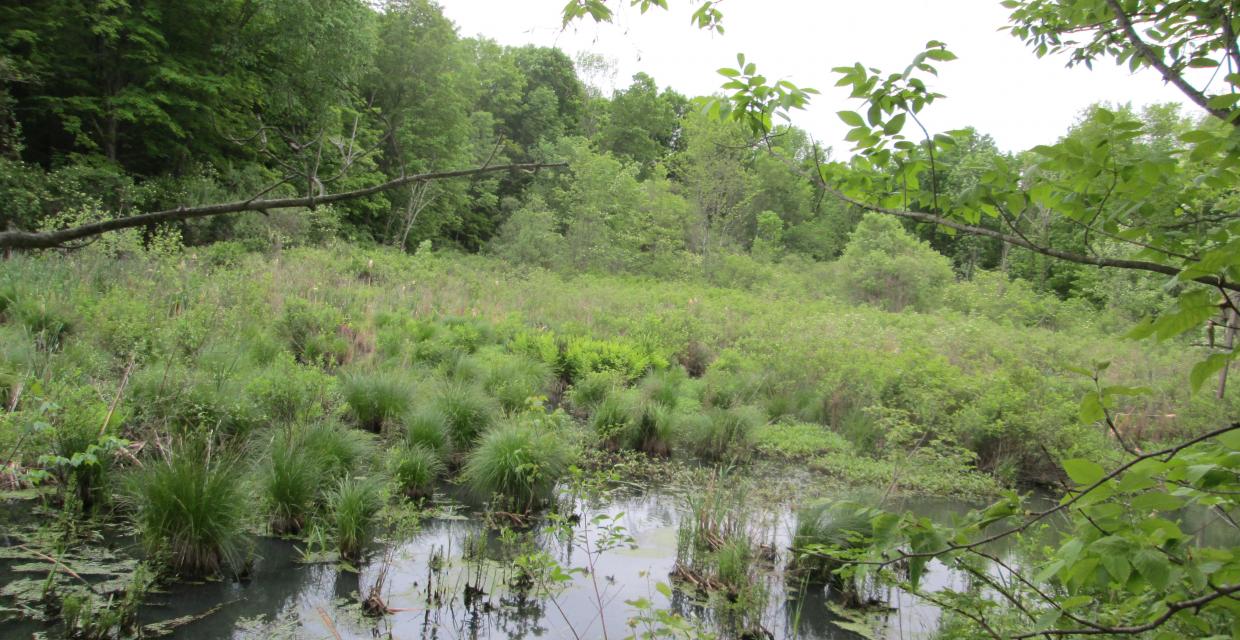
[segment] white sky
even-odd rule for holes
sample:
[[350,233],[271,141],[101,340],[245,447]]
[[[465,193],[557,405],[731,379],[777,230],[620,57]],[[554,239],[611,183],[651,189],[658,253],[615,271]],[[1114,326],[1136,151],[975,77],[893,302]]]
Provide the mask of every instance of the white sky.
[[560,11],[567,0],[440,0],[446,15],[458,25],[462,37],[482,35],[508,45],[534,44],[559,47],[573,57],[582,50],[603,55],[617,65],[616,84],[626,87],[633,73],[644,70],[660,83],[690,96],[714,93],[723,81],[716,69],[735,65],[735,54],[742,51],[768,79],[784,79],[822,91],[808,110],[796,113],[793,123],[811,132],[824,146],[835,146],[838,155],[847,152],[846,129],[834,112],[861,106],[833,86],[837,77],[830,68],[861,62],[888,72],[901,71],[929,39],[944,41],[960,59],[939,65],[940,78],[930,86],[948,97],[930,106],[922,119],[933,132],[971,125],[995,138],[1001,148],[1014,151],[1056,140],[1088,105],[1098,101],[1143,103],[1187,102],[1150,70],[1132,74],[1108,61],[1091,69],[1066,69],[1061,58],[1037,58],[1017,39],[996,29],[1006,24],[1007,13],[996,0],[729,0],[723,3],[725,35],[703,32],[688,23],[695,2],[670,0],[671,11],[653,10],[644,17],[625,0],[610,2],[617,12],[615,24],[596,25],[588,19],[561,31]]

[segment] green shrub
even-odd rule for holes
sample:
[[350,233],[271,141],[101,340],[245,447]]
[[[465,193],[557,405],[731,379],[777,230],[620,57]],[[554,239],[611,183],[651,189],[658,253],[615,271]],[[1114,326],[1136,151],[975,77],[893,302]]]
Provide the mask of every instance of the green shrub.
[[334,366],[347,362],[349,351],[348,341],[338,332],[345,323],[343,314],[332,308],[314,304],[301,298],[286,299],[283,314],[279,320],[278,329],[288,342],[290,349],[301,363],[322,366]]
[[375,481],[363,478],[347,477],[340,480],[329,498],[329,517],[334,540],[341,557],[353,561],[360,560],[374,533],[378,513],[384,503],[381,488]]
[[71,332],[73,325],[69,308],[60,302],[47,299],[32,299],[28,297],[22,297],[9,304],[7,311],[35,337],[36,344],[43,350],[52,351],[59,348],[63,339]]
[[354,373],[343,377],[341,384],[341,393],[357,425],[370,431],[377,433],[397,419],[404,416],[412,407],[415,391],[413,385],[402,375],[392,371],[371,371]]
[[717,408],[708,410],[705,414],[696,414],[690,419],[684,421],[682,437],[689,450],[695,455],[706,460],[718,461],[748,457],[751,452],[755,432],[765,421],[765,415],[761,410],[751,406],[740,406],[726,409]]
[[885,310],[898,312],[910,307],[920,311],[930,310],[937,305],[945,288],[955,279],[949,260],[907,232],[894,217],[868,212],[854,230],[839,262],[839,272],[848,294],[855,301],[878,305]]
[[573,459],[573,451],[561,435],[534,425],[515,422],[511,422],[496,427],[483,435],[477,447],[467,458],[461,478],[480,496],[499,496],[506,507],[516,510],[527,511],[551,495],[557,481],[568,469]]
[[589,425],[604,447],[613,450],[629,447],[637,440],[640,399],[634,390],[617,390],[605,396],[598,404],[590,418]]
[[573,382],[591,372],[611,371],[620,375],[628,382],[634,381],[651,369],[664,368],[668,365],[666,358],[653,354],[641,347],[625,342],[584,338],[574,338],[569,340],[559,360],[558,366],[560,377]]
[[479,436],[493,425],[499,410],[494,400],[488,396],[482,388],[472,385],[446,381],[432,399],[430,408],[445,418],[445,426],[450,440],[455,451],[466,451],[472,448]]
[[149,555],[166,563],[173,570],[183,574],[198,575],[240,570],[248,552],[245,527],[250,505],[245,489],[243,472],[235,462],[204,445],[182,445],[166,458],[151,461],[133,477],[131,491],[134,509],[133,516],[141,542]]
[[[223,437],[242,439],[254,429],[264,423],[264,416],[252,397],[245,392],[246,384],[241,371],[224,369],[213,371],[208,368],[190,368],[176,362],[154,361],[135,372],[130,385],[135,417],[151,428],[170,430],[174,433],[207,432]],[[204,357],[203,367],[210,366]]]
[[298,364],[286,353],[282,353],[270,362],[254,377],[248,381],[244,393],[255,400],[258,407],[268,419],[280,423],[305,422],[316,420],[324,416],[331,404],[332,395],[337,385],[336,379],[317,369]]
[[406,445],[396,447],[388,455],[388,473],[405,496],[412,499],[420,499],[430,497],[433,492],[434,484],[444,471],[444,465],[436,451],[419,445]]

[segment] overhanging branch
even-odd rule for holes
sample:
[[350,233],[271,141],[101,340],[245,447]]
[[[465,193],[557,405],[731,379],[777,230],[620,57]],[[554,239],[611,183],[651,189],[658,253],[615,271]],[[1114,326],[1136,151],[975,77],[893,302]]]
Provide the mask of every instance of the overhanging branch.
[[430,172],[406,176],[373,186],[345,192],[315,196],[269,199],[255,199],[192,207],[181,207],[98,222],[65,229],[42,232],[32,232],[11,230],[0,232],[0,249],[44,249],[61,247],[67,243],[113,231],[150,225],[233,213],[293,208],[306,208],[358,199],[414,183],[509,171],[535,171],[540,169],[566,167],[566,162],[554,163],[530,163],[490,166],[448,171]]

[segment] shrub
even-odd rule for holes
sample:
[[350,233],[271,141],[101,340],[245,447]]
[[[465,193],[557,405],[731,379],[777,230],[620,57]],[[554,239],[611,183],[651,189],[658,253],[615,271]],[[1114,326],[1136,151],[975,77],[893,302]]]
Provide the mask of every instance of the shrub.
[[574,381],[589,373],[605,371],[611,371],[620,375],[628,382],[638,379],[649,370],[653,368],[664,368],[668,364],[666,358],[658,356],[641,347],[625,342],[584,338],[575,338],[568,342],[558,364],[560,377],[566,380]]
[[166,429],[175,433],[210,432],[218,435],[242,438],[264,422],[261,412],[250,395],[245,392],[246,383],[240,371],[223,369],[215,371],[208,369],[209,364],[205,356],[201,363],[204,368],[192,369],[176,362],[153,362],[135,372],[131,384],[131,396],[136,415],[151,427]]
[[337,549],[341,557],[350,560],[359,560],[372,537],[376,523],[376,517],[383,503],[383,495],[377,482],[363,478],[347,477],[341,479],[329,499],[330,522]]
[[291,298],[285,301],[285,308],[278,325],[280,333],[287,339],[290,348],[300,363],[324,366],[333,366],[345,363],[349,356],[349,342],[338,332],[345,322],[343,314],[333,308],[317,305],[300,298]]
[[624,379],[622,375],[612,371],[602,371],[585,375],[579,381],[575,382],[567,394],[566,400],[573,413],[579,416],[587,416],[598,409],[605,399],[618,390],[624,388]]
[[465,482],[480,496],[499,496],[507,508],[527,511],[543,500],[549,497],[557,481],[568,469],[573,459],[573,451],[559,434],[528,424],[511,422],[500,426],[484,434],[477,447],[468,457],[462,475]]
[[245,394],[255,400],[258,408],[268,419],[281,423],[306,422],[321,418],[330,406],[332,394],[337,384],[335,378],[317,369],[298,364],[285,351],[278,355],[246,385]]
[[590,426],[605,448],[612,450],[628,447],[636,440],[638,427],[638,409],[640,402],[638,395],[633,390],[618,390],[607,395],[599,402],[590,419]]
[[465,451],[471,448],[480,435],[494,423],[498,408],[495,403],[481,388],[472,385],[453,382],[447,382],[441,386],[431,403],[431,409],[445,417],[444,423],[450,440],[456,451]]
[[27,297],[22,297],[12,302],[6,311],[16,318],[34,337],[39,348],[49,351],[58,349],[64,337],[70,333],[73,325],[68,307],[58,302],[46,299],[34,300]]
[[403,376],[391,371],[372,371],[355,373],[344,377],[341,384],[341,392],[353,418],[359,426],[376,433],[396,419],[407,413],[413,404],[414,388]]
[[432,496],[434,484],[444,471],[444,465],[436,451],[419,445],[396,446],[390,453],[388,460],[388,472],[404,495],[413,500]]
[[210,453],[212,448],[201,445],[182,445],[165,459],[153,461],[133,477],[131,493],[134,504],[134,521],[144,548],[153,557],[161,559],[173,570],[184,574],[199,575],[240,570],[247,554],[245,523],[250,506],[244,489],[243,474],[233,459]]
[[82,510],[91,511],[107,497],[106,488],[110,473],[113,441],[109,435],[118,432],[117,426],[124,420],[122,409],[109,415],[109,405],[99,400],[97,392],[88,385],[67,392],[65,396],[56,398],[58,404],[48,414],[52,424],[51,434],[52,456],[48,460],[62,487],[73,490]]
[[908,306],[924,312],[935,307],[947,285],[955,279],[949,260],[907,232],[895,218],[875,213],[870,213],[865,215],[855,230],[839,261],[840,273],[848,295],[856,301],[877,305],[889,311],[899,312]]

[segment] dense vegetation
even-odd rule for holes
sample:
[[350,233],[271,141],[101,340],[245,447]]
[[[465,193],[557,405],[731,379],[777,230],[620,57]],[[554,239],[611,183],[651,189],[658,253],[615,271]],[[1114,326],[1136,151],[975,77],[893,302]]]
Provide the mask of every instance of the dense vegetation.
[[[938,98],[921,79],[955,56],[934,42],[900,75],[857,66],[835,69],[864,109],[840,111],[855,149],[843,160],[791,125],[772,125],[814,95],[787,82],[770,85],[743,56],[726,75],[728,96],[683,97],[644,73],[608,97],[581,79],[602,60],[462,37],[432,1],[100,2],[48,1],[0,6],[0,248],[0,439],[5,489],[33,489],[54,512],[44,549],[67,553],[93,524],[132,530],[159,577],[245,574],[255,535],[290,536],[348,566],[366,561],[379,534],[399,528],[446,487],[520,526],[544,510],[558,523],[558,491],[631,455],[728,469],[762,461],[807,468],[814,483],[877,487],[885,493],[1002,498],[951,527],[842,502],[815,502],[799,512],[790,571],[862,605],[856,584],[895,583],[949,611],[942,632],[957,638],[1236,632],[1237,558],[1232,547],[1197,545],[1178,525],[1180,509],[1210,509],[1234,527],[1240,394],[1225,376],[1236,351],[1238,259],[1236,73],[1218,95],[1184,89],[1205,111],[1200,117],[1173,106],[1096,105],[1055,143],[1013,155],[974,129],[906,137],[920,111]],[[1113,56],[1182,80],[1183,68],[1240,63],[1227,2],[1202,12],[1147,2],[1011,2],[1013,32],[1039,50],[1066,49],[1082,64]],[[702,498],[680,540],[679,579],[743,603],[767,597],[753,586],[761,553],[726,505]],[[49,573],[39,602],[74,635],[126,634],[150,576],[143,567],[113,598]],[[1029,551],[1015,569],[987,554],[985,542],[1025,536],[1058,512],[1071,515],[1062,542]],[[962,591],[923,590],[919,577],[932,557],[972,577]],[[568,5],[564,19],[609,19],[608,3],[588,0]],[[1020,496],[1031,488],[1065,496],[1059,506],[1037,511]],[[693,15],[700,27],[722,28],[717,3],[703,2]],[[672,633],[678,619],[643,609],[658,633]]]

